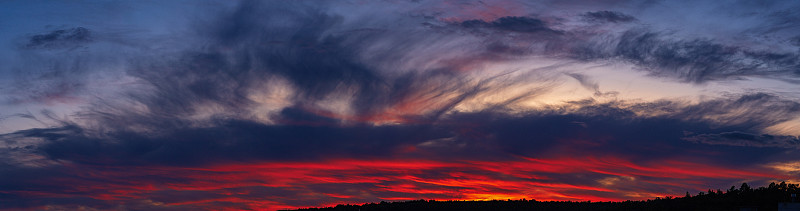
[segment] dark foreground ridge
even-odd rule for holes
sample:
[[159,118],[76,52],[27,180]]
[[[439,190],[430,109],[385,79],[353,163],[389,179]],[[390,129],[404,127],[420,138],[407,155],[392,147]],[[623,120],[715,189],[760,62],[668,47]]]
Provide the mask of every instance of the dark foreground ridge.
[[[338,205],[334,207],[298,209],[302,210],[340,210],[345,211],[396,210],[410,211],[415,210],[553,210],[760,210],[778,210],[779,204],[798,200],[791,195],[800,193],[800,189],[797,184],[788,184],[783,182],[779,184],[772,183],[767,187],[751,188],[745,183],[738,189],[734,186],[724,192],[720,190],[709,190],[705,192],[701,192],[693,196],[688,193],[683,197],[670,197],[650,199],[641,201],[600,202],[580,201],[553,201],[519,200],[467,201],[445,201],[423,200],[396,202],[369,203],[360,205]],[[784,204],[781,206],[791,206],[794,204]]]

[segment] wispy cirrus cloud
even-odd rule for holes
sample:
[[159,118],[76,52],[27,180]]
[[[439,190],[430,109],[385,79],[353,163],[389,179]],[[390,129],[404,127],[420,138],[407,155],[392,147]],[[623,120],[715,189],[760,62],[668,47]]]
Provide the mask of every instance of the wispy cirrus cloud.
[[[661,28],[667,24],[629,8],[659,9],[661,4],[617,2],[613,8],[594,3],[571,4],[499,1],[494,5],[471,1],[334,3],[244,1],[211,5],[186,28],[160,36],[101,25],[69,27],[37,33],[27,33],[12,51],[33,56],[14,65],[30,71],[12,75],[15,86],[0,89],[8,101],[4,106],[19,110],[23,106],[80,106],[77,111],[64,114],[57,111],[5,113],[4,124],[22,119],[37,121],[46,127],[21,129],[0,135],[4,148],[0,149],[0,209],[36,208],[41,205],[63,209],[85,206],[97,209],[276,209],[389,200],[534,198],[538,200],[616,200],[639,199],[724,187],[734,183],[797,179],[797,175],[768,165],[796,162],[795,137],[771,128],[796,121],[800,106],[791,91],[797,78],[798,52],[763,48],[763,40],[740,33],[752,42],[731,43],[711,33],[694,36]],[[767,15],[750,17],[774,25],[772,34],[779,38],[793,29],[775,17],[793,18],[764,6]],[[764,29],[755,25],[749,27],[726,26],[725,30]],[[81,99],[69,102],[57,99],[70,97]],[[768,87],[759,80],[776,82]]]

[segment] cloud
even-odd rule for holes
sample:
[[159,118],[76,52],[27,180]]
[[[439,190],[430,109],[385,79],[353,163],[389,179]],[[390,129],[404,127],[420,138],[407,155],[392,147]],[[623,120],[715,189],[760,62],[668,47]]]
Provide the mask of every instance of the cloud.
[[87,70],[89,61],[79,53],[68,55],[60,55],[60,58],[54,58],[47,55],[40,55],[34,54],[24,59],[26,64],[16,67],[25,70],[16,72],[4,91],[5,96],[4,103],[9,104],[27,104],[44,103],[48,104],[61,103],[71,103],[77,101],[81,98],[81,94],[87,87],[87,83],[84,78],[89,74]]
[[85,105],[92,98],[103,97],[113,94],[121,84],[128,83],[122,69],[128,65],[123,61],[132,59],[140,49],[123,43],[120,39],[136,40],[136,33],[118,34],[107,31],[96,31],[88,26],[54,30],[48,33],[25,37],[25,42],[10,52],[5,52],[14,62],[7,64],[1,71],[7,81],[0,88],[0,102],[7,106],[16,107],[18,113],[21,107],[47,107],[52,110],[61,110],[53,107]]
[[794,37],[793,37],[789,40],[791,44],[796,46],[800,46],[800,36],[796,36]]
[[[528,156],[544,156],[550,153],[587,154],[594,152],[620,154],[641,159],[656,159],[679,155],[691,156],[694,151],[684,149],[698,149],[689,142],[674,142],[683,138],[686,130],[700,135],[731,131],[760,131],[765,125],[754,122],[756,117],[738,116],[752,120],[742,122],[733,117],[715,116],[716,112],[726,112],[729,105],[740,104],[741,98],[696,105],[665,104],[655,108],[651,105],[599,104],[582,101],[574,111],[561,109],[564,113],[552,113],[506,114],[489,110],[473,113],[458,113],[446,115],[435,121],[424,121],[397,125],[341,124],[342,120],[309,112],[295,108],[285,108],[278,118],[282,124],[277,125],[232,118],[213,119],[194,127],[167,125],[159,122],[163,117],[140,116],[140,122],[156,122],[145,130],[110,123],[97,127],[82,126],[62,121],[63,127],[24,130],[2,136],[7,140],[37,139],[42,140],[26,151],[48,159],[88,165],[117,165],[144,166],[155,165],[200,166],[223,162],[251,161],[314,160],[337,158],[424,157],[432,159],[498,159],[511,155]],[[763,153],[752,153],[747,157],[709,147],[700,147],[717,153],[717,157],[741,163],[759,162]],[[653,109],[673,110],[667,113],[645,113]],[[777,105],[761,107],[771,111],[783,109]],[[742,113],[759,114],[760,110],[750,110]],[[127,114],[123,113],[118,118],[125,119]],[[636,144],[639,139],[647,142]],[[767,148],[764,153],[775,151]],[[764,121],[776,121],[767,117]],[[655,145],[663,145],[657,148],[650,148]]]
[[467,28],[486,28],[507,31],[513,32],[530,33],[549,33],[558,34],[561,33],[548,27],[546,23],[539,19],[528,17],[520,17],[509,16],[505,17],[502,17],[490,22],[488,22],[481,20],[470,20],[464,21],[460,23],[461,26]]
[[614,23],[623,22],[629,22],[636,21],[637,19],[629,15],[620,12],[612,11],[598,11],[594,12],[588,12],[582,15],[586,21],[595,22],[610,22]]
[[[742,178],[765,178],[776,177],[768,170],[752,172],[680,161],[634,162],[616,157],[589,157],[524,158],[502,161],[445,162],[412,160],[368,160],[334,159],[317,162],[262,162],[228,163],[198,168],[155,166],[126,167],[78,165],[49,170],[4,168],[14,170],[11,174],[0,175],[4,179],[0,186],[9,191],[8,198],[16,200],[1,204],[2,208],[20,208],[41,205],[52,207],[74,207],[78,204],[98,209],[112,209],[140,207],[151,209],[173,209],[235,207],[246,209],[273,209],[331,205],[335,203],[355,203],[384,200],[409,200],[421,197],[438,200],[467,199],[484,199],[488,197],[521,198],[535,198],[539,200],[587,200],[602,201],[661,196],[670,190],[679,194],[685,189],[703,190],[692,185],[702,178],[731,181]],[[621,183],[600,183],[610,177],[623,177],[628,181]],[[558,174],[582,175],[574,178],[553,176]],[[647,185],[651,182],[660,182],[658,186]],[[16,184],[29,184],[22,188]]]
[[769,147],[792,148],[797,148],[800,144],[800,140],[794,136],[778,136],[766,134],[761,134],[761,135],[736,131],[732,132],[727,132],[716,134],[703,134],[685,138],[683,139],[691,142],[714,145],[748,146],[755,147]]
[[[489,40],[482,50],[509,57],[527,55],[594,61],[603,60],[613,60],[631,63],[657,77],[675,78],[687,83],[704,83],[709,81],[734,80],[752,76],[767,77],[778,79],[797,77],[796,69],[800,63],[800,57],[794,52],[788,51],[784,52],[764,50],[755,46],[739,45],[731,45],[719,39],[682,37],[669,32],[657,30],[651,27],[641,26],[622,27],[613,31],[593,31],[591,27],[571,29],[567,27],[555,28],[550,26],[571,24],[563,19],[550,24],[536,18],[508,16],[498,18],[489,22],[482,20],[469,20],[460,22],[459,28],[480,29],[477,35]],[[602,11],[583,15],[584,18],[590,18],[594,21],[624,21],[629,16],[619,13]],[[490,33],[505,33],[515,32],[529,35],[511,36],[491,36]]]
[[683,119],[690,121],[705,121],[722,125],[740,125],[756,129],[761,129],[795,118],[800,110],[800,103],[765,93],[753,93],[726,99],[711,100],[694,105],[690,105],[682,108],[680,112],[676,113],[673,117]]
[[[248,1],[198,22],[185,43],[165,52],[121,56],[126,65],[118,66],[127,81],[113,96],[98,96],[79,111],[44,128],[32,128],[1,135],[5,145],[0,150],[0,208],[25,208],[46,205],[59,209],[77,209],[83,206],[100,209],[205,209],[209,207],[260,208],[290,208],[340,203],[427,198],[442,199],[536,198],[540,200],[609,200],[642,199],[749,181],[760,182],[791,177],[761,166],[798,156],[791,146],[798,138],[773,134],[759,135],[768,127],[797,118],[800,104],[785,96],[758,89],[698,100],[664,99],[649,101],[622,98],[624,92],[600,92],[601,80],[579,70],[569,70],[574,63],[604,62],[631,65],[656,77],[678,78],[682,83],[699,86],[712,81],[736,80],[746,77],[793,78],[799,62],[796,53],[760,50],[746,45],[733,45],[711,38],[682,37],[642,25],[645,19],[603,9],[564,18],[534,14],[499,15],[497,11],[464,19],[452,19],[434,12],[425,16],[345,3],[321,4],[302,2],[263,3]],[[20,76],[12,102],[42,102],[93,88],[91,76],[110,60],[82,62],[107,51],[95,49],[104,34],[99,29],[83,32],[77,28],[31,36],[22,52],[43,56],[29,61],[33,67],[56,50],[92,43],[87,52],[71,51],[28,75]],[[558,79],[566,74],[591,92],[585,99],[550,103],[538,96],[557,88],[573,89]],[[407,2],[395,7],[425,7],[427,12],[438,9],[419,2]],[[630,24],[587,24],[591,21]]]
[[655,75],[679,78],[691,82],[699,83],[711,80],[715,80],[745,76],[756,76],[783,75],[795,77],[794,68],[798,63],[798,56],[792,53],[780,54],[756,51],[719,44],[709,40],[665,40],[660,33],[636,31],[626,31],[619,39],[619,43],[615,46],[611,55],[616,56],[636,64],[650,71]]
[[575,79],[585,88],[591,91],[593,91],[595,96],[613,96],[618,94],[618,92],[601,92],[598,84],[590,79],[586,76],[582,74],[572,73],[567,73],[567,75]]
[[[269,95],[279,89],[290,90],[291,96],[285,96],[286,104],[274,111],[291,112],[282,108],[292,108],[339,119],[346,123],[359,122],[386,123],[411,121],[406,117],[423,118],[414,120],[434,119],[451,110],[460,103],[490,91],[512,87],[519,83],[505,76],[506,72],[474,76],[460,73],[464,64],[456,61],[481,60],[489,61],[496,59],[479,52],[475,55],[460,55],[452,59],[437,59],[437,53],[464,51],[463,46],[430,47],[427,43],[447,38],[448,34],[432,36],[418,34],[402,37],[415,42],[398,42],[399,37],[387,35],[385,31],[390,30],[395,33],[413,32],[416,28],[404,28],[362,31],[354,31],[341,15],[327,13],[312,7],[291,4],[257,5],[245,4],[232,12],[221,15],[222,24],[210,27],[201,34],[209,40],[206,48],[186,51],[164,60],[145,57],[126,73],[144,82],[148,86],[141,93],[137,90],[128,93],[136,104],[145,107],[148,113],[170,118],[166,121],[181,124],[180,119],[206,112],[210,109],[223,115],[239,118],[250,115],[250,111],[260,103],[253,96]],[[507,18],[495,23],[493,27],[516,29],[526,24],[537,24],[538,19],[520,18]],[[430,66],[426,67],[410,66],[411,70],[401,72],[394,63],[404,57]],[[271,86],[264,81],[286,81],[286,85],[279,87]],[[276,115],[268,114],[269,121],[292,121]],[[130,121],[140,118],[116,118],[112,121]],[[385,45],[390,47],[374,51],[373,47]],[[101,108],[116,111],[137,109]],[[402,62],[400,66],[408,66],[409,62]],[[135,117],[148,114],[130,114]],[[431,54],[430,58],[420,54]]]
[[53,49],[76,48],[92,41],[92,34],[89,29],[82,27],[76,27],[72,28],[55,30],[49,33],[34,35],[30,36],[28,42],[24,46],[25,48],[34,49]]

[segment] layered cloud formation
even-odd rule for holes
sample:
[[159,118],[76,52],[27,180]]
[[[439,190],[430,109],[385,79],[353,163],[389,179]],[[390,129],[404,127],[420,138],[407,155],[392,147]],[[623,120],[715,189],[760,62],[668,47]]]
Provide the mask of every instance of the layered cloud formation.
[[638,200],[727,187],[747,182],[756,185],[798,179],[800,120],[798,16],[791,12],[800,6],[791,2],[739,3],[720,5],[710,2],[559,1],[536,3],[521,1],[434,1],[330,2],[193,1],[156,4],[111,2],[69,5],[59,2],[2,2],[7,18],[0,18],[0,26],[21,25],[14,30],[0,32],[3,40],[0,95],[0,209],[144,209],[148,210],[223,209],[275,209],[413,199],[466,200],[509,199],[566,200]]

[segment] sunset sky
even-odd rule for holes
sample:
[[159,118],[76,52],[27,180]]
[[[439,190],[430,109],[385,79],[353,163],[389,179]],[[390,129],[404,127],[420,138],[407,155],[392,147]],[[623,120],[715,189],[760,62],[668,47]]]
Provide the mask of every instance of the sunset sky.
[[520,199],[590,201],[642,200],[749,184],[756,187],[773,182],[800,182],[800,11],[800,1],[743,1],[507,0],[487,1],[433,0],[253,1],[206,0],[140,1],[34,1],[11,0],[0,3],[0,210],[34,209],[161,210],[268,210],[416,199],[455,200]]

